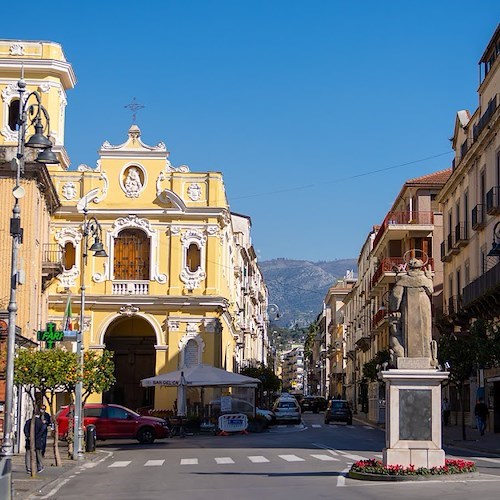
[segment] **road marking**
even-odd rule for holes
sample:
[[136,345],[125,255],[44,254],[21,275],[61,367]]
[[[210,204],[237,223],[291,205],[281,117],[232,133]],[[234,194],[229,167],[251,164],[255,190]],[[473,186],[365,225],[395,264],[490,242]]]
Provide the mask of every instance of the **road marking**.
[[340,472],[342,474],[337,477],[337,487],[345,487],[345,483],[346,475],[349,471],[351,467],[350,465]]
[[150,466],[161,466],[164,464],[165,460],[148,460],[144,465],[145,467]]
[[263,456],[249,456],[248,458],[251,462],[256,463],[265,463],[269,462],[269,460]]
[[198,463],[198,459],[196,458],[188,458],[184,459],[181,459],[180,464],[181,465],[197,465]]
[[295,455],[277,455],[281,458],[286,461],[291,462],[296,462],[303,461],[305,460]]
[[318,459],[322,461],[337,461],[340,460],[329,455],[315,454],[311,454],[311,457]]
[[235,463],[234,460],[229,457],[216,457],[215,460],[217,464],[233,464]]
[[126,467],[132,462],[130,461],[116,461],[109,465],[108,468],[113,468]]
[[499,462],[500,464],[500,458],[496,458],[480,457],[470,457],[474,460],[478,460],[490,462],[498,464]]
[[337,450],[339,453],[345,457],[355,461],[366,460],[367,460],[367,458],[362,456],[347,453],[340,450]]
[[320,428],[323,427],[319,424],[312,424],[311,427],[314,428]]
[[373,430],[373,427],[365,425],[362,427],[369,430]]
[[374,454],[374,456],[381,459],[382,458],[382,454]]

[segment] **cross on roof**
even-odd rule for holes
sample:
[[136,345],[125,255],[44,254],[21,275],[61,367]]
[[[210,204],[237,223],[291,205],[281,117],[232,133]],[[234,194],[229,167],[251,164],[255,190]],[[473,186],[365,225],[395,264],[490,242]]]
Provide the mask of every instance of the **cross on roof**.
[[135,123],[136,121],[136,117],[137,113],[139,110],[144,108],[145,106],[136,102],[136,97],[133,97],[132,101],[130,104],[123,106],[126,108],[130,109],[132,112],[132,122]]

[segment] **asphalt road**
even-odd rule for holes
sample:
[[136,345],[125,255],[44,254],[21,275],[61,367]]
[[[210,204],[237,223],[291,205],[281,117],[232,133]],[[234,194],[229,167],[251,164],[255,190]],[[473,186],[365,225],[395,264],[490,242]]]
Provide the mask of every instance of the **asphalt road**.
[[157,441],[151,445],[143,445],[130,441],[97,442],[101,459],[77,468],[36,498],[43,499],[74,499],[91,498],[97,500],[159,499],[178,500],[263,500],[268,498],[273,500],[358,499],[460,499],[481,498],[485,500],[498,498],[500,483],[500,457],[490,456],[450,449],[446,450],[448,458],[465,458],[475,460],[480,472],[474,476],[443,477],[430,480],[413,482],[375,482],[357,481],[345,477],[353,461],[375,457],[380,459],[384,441],[384,431],[364,425],[323,424],[323,414],[305,413],[301,426],[278,426],[263,434],[220,436],[203,435]]

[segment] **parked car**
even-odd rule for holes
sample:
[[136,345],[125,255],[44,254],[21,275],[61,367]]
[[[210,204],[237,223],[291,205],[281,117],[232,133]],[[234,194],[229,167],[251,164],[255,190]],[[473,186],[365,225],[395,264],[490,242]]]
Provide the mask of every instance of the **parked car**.
[[328,404],[327,408],[325,412],[324,423],[328,425],[331,421],[344,422],[348,425],[352,425],[352,410],[348,401],[344,400],[331,399]]
[[325,411],[328,405],[328,400],[324,397],[321,396],[317,396],[315,397],[319,411]]
[[[132,410],[116,404],[108,404],[90,403],[85,405],[83,409],[84,419],[84,427],[93,424],[96,428],[96,438],[99,440],[128,438],[129,439],[137,439],[139,442],[147,444],[153,443],[155,439],[160,439],[169,437],[169,429],[168,424],[164,419],[150,416],[142,416]],[[68,432],[69,413],[70,407],[65,405],[56,415],[58,426],[58,437],[61,439],[66,439]]]
[[[244,400],[236,398],[231,398],[231,409],[227,411],[234,413],[243,413],[249,416],[253,416],[255,412],[254,406],[251,402]],[[209,402],[213,414],[227,413],[221,411],[221,399],[216,399]]]
[[301,410],[302,412],[311,411],[314,413],[318,413],[319,412],[319,408],[318,403],[315,396],[306,396],[301,399],[300,404]]
[[300,425],[301,419],[301,411],[300,406],[295,397],[288,396],[280,396],[275,402],[273,406],[273,411],[275,415],[277,422],[293,422]]
[[276,421],[276,417],[273,411],[260,408],[256,407],[256,415],[264,418],[270,423],[272,423]]

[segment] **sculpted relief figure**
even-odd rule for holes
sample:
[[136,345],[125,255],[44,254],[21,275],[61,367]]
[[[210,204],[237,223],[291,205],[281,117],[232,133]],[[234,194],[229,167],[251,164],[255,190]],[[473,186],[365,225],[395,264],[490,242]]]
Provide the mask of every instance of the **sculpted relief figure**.
[[128,171],[126,179],[124,184],[126,192],[127,197],[137,198],[142,188],[142,184],[138,169],[132,166]]
[[396,359],[400,357],[415,358],[427,358],[429,362],[429,367],[436,366],[435,343],[432,339],[431,297],[433,292],[433,284],[430,270],[424,268],[424,263],[419,258],[413,258],[409,261],[407,272],[398,276],[396,283],[389,298],[389,307],[392,312],[390,344],[393,364],[396,365]]

